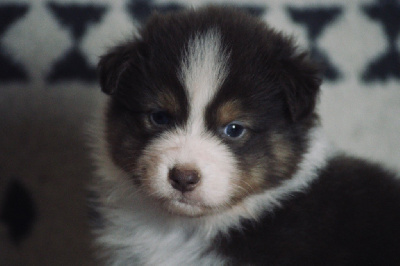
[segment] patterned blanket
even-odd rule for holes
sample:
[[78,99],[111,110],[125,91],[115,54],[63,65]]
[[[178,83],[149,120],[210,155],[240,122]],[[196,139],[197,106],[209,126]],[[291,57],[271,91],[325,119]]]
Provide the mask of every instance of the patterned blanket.
[[[96,82],[96,64],[100,55],[108,48],[119,41],[131,36],[153,11],[169,12],[192,6],[203,5],[211,1],[191,0],[97,0],[0,0],[0,265],[95,265],[90,249],[90,235],[87,224],[88,214],[85,207],[85,187],[91,176],[92,168],[85,143],[85,128],[102,97]],[[336,0],[328,1],[306,0],[220,0],[213,3],[238,6],[254,15],[264,19],[273,26],[296,37],[300,46],[310,50],[312,56],[325,66],[324,80],[319,108],[326,133],[337,146],[351,153],[384,163],[395,170],[400,170],[400,4],[397,0]]]

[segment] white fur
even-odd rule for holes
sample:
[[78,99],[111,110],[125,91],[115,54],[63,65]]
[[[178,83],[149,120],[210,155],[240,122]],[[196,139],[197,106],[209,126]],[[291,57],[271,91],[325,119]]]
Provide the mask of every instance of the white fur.
[[[210,103],[226,77],[228,69],[227,64],[229,57],[222,47],[220,33],[215,29],[211,29],[204,33],[195,35],[189,42],[182,56],[182,62],[179,75],[181,81],[187,93],[189,102],[189,117],[186,125],[174,131],[167,131],[147,147],[144,155],[140,158],[139,165],[144,166],[147,170],[141,174],[152,181],[145,184],[153,196],[167,201],[166,207],[172,211],[182,212],[188,215],[197,215],[204,214],[209,208],[219,208],[229,205],[233,192],[237,169],[234,157],[229,150],[218,138],[207,133],[204,119],[206,107]],[[168,181],[168,171],[178,165],[189,165],[199,172],[201,179],[199,184],[193,192],[183,194],[173,188]]]
[[228,229],[233,227],[240,228],[240,222],[242,218],[257,219],[266,211],[271,211],[277,207],[281,207],[281,201],[287,198],[294,192],[306,190],[311,183],[317,176],[318,170],[324,167],[327,161],[334,153],[326,141],[320,128],[316,128],[309,133],[310,145],[309,150],[304,156],[294,177],[275,189],[266,191],[262,194],[251,196],[239,205],[225,211],[197,218],[192,218],[169,214],[164,208],[141,192],[132,184],[129,175],[113,164],[107,151],[106,143],[102,134],[105,125],[100,125],[98,132],[99,136],[95,151],[97,160],[99,179],[95,188],[99,193],[102,206],[100,210],[106,222],[104,228],[98,231],[98,243],[105,247],[109,258],[108,265],[223,265],[228,263],[227,259],[213,252],[206,252],[212,243],[213,238],[219,233],[226,233]]
[[211,101],[217,91],[222,84],[228,73],[228,66],[229,54],[223,48],[219,31],[216,29],[211,29],[202,35],[195,35],[189,42],[187,47],[184,52],[181,68],[179,75],[182,82],[188,94],[190,106],[189,129],[201,132],[204,130],[204,114],[205,108]]
[[[236,178],[236,162],[230,151],[214,137],[210,136],[205,133],[201,134],[194,133],[196,132],[179,129],[175,131],[167,132],[148,146],[139,161],[139,165],[145,165],[152,168],[147,171],[145,176],[152,179],[148,185],[150,190],[155,197],[168,200],[168,204],[166,207],[172,211],[176,210],[191,215],[198,215],[204,213],[203,207],[210,208],[219,208],[230,203],[233,187],[232,183]],[[192,166],[200,172],[201,179],[199,184],[193,192],[183,194],[172,187],[168,180],[168,171],[177,165],[188,165]],[[188,201],[190,205],[180,202],[183,200]]]

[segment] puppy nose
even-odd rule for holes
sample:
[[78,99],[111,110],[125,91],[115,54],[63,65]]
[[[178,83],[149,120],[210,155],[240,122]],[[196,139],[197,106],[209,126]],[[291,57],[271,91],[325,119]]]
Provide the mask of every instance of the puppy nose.
[[199,183],[200,179],[200,175],[198,171],[197,170],[174,167],[169,172],[169,181],[171,184],[173,188],[182,192],[189,192],[194,190]]

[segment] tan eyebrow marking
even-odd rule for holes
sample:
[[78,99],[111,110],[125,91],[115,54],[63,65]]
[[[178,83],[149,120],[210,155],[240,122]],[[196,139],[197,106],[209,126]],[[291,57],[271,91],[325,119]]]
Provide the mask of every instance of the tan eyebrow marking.
[[[239,120],[239,122],[245,115],[245,113],[239,101],[232,100],[234,101],[228,101],[224,103],[219,107],[218,108],[216,113],[217,123],[222,126],[225,125],[229,124],[230,122]],[[250,122],[248,121],[240,121],[245,123]]]

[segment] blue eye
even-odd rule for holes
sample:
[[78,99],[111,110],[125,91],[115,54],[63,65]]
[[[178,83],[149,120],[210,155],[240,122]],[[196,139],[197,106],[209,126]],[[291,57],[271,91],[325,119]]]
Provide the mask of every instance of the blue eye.
[[159,126],[164,126],[170,124],[171,118],[169,114],[167,112],[163,111],[158,111],[150,114],[150,119],[153,124]]
[[238,138],[242,137],[245,131],[245,127],[236,122],[231,122],[233,123],[228,124],[223,130],[224,135],[228,136],[230,138]]

